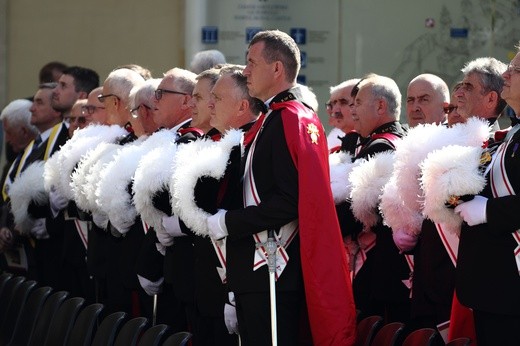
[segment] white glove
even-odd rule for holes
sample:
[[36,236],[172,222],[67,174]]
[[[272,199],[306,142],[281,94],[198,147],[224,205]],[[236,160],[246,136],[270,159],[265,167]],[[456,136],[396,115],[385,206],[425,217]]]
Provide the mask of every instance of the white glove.
[[46,229],[46,219],[44,218],[39,218],[38,220],[37,218],[33,226],[30,231],[31,234],[37,239],[45,239],[49,238],[49,235]]
[[92,219],[95,224],[99,227],[106,230],[108,223],[109,220],[107,215],[101,212],[92,212]]
[[157,251],[162,255],[165,256],[166,248],[163,244],[159,243],[155,243]]
[[174,239],[174,237],[169,234],[165,231],[161,229],[156,229],[156,234],[157,238],[162,245],[166,247],[173,245]]
[[234,334],[232,333],[239,335],[238,322],[237,320],[236,307],[233,305],[226,303],[224,307],[224,320],[229,334]]
[[128,229],[126,229],[120,230],[111,223],[109,228],[111,235],[117,238],[121,237],[124,234],[128,232]]
[[208,233],[211,238],[215,240],[219,240],[227,236],[228,234],[227,228],[225,222],[225,216],[227,211],[223,209],[218,209],[217,213],[207,218]]
[[416,246],[418,239],[416,235],[412,235],[407,233],[405,230],[401,229],[395,229],[392,234],[393,240],[395,244],[399,249],[401,253],[410,251],[411,250]]
[[52,186],[49,193],[49,201],[52,213],[54,217],[56,217],[60,211],[67,207],[69,200],[63,196],[56,190],[54,186]]
[[153,282],[139,275],[137,275],[139,282],[141,286],[148,295],[151,296],[155,295],[161,292],[162,290],[162,284],[164,280],[164,277],[162,277],[158,280],[155,282]]
[[469,226],[473,226],[484,223],[487,223],[486,207],[488,198],[476,194],[472,200],[460,204],[453,210],[459,214],[462,218]]
[[180,225],[179,217],[175,215],[171,216],[163,216],[162,219],[162,224],[164,228],[164,229],[169,235],[173,237],[178,237],[185,236],[187,235],[182,232]]

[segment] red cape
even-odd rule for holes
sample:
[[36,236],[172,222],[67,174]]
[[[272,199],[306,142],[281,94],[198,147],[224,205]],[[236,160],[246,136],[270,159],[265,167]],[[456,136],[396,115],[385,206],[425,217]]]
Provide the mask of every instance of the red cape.
[[321,123],[316,114],[296,100],[271,104],[273,110],[280,109],[288,148],[298,172],[299,186],[299,219],[300,249],[307,308],[314,345],[354,345],[356,336],[356,312],[348,266],[348,261],[342,239],[330,185],[327,142]]

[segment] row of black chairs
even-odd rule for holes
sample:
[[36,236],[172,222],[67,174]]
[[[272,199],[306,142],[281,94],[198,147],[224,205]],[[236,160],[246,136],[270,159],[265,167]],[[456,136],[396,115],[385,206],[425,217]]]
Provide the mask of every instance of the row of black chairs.
[[44,345],[105,346],[109,345],[122,346],[182,346],[187,344],[192,335],[188,332],[171,333],[171,329],[168,325],[162,324],[149,327],[148,319],[144,317],[128,318],[126,312],[116,312],[104,317],[100,322],[100,316],[104,308],[103,304],[93,304],[83,307],[86,299],[79,297],[68,297],[68,292],[64,291],[53,292],[52,287],[37,287],[37,282],[21,276],[14,276],[9,273],[1,273],[0,278],[0,346]]
[[[404,337],[403,332],[405,326],[402,322],[394,322],[383,325],[383,318],[380,316],[368,316],[357,323],[357,333],[356,346],[393,346],[397,345],[408,346],[431,346],[444,345],[442,338],[437,330],[430,328],[424,328],[416,330]],[[469,346],[472,339],[463,337],[452,340],[445,344],[446,346]]]

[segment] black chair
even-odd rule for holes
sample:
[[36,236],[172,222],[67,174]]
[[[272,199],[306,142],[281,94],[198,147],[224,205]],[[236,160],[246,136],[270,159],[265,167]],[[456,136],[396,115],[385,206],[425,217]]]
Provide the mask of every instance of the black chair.
[[440,337],[439,333],[435,329],[429,328],[423,328],[416,330],[409,334],[405,339],[402,346],[427,346],[436,345],[437,337]]
[[382,316],[368,316],[361,320],[357,325],[357,336],[355,346],[369,346],[376,332],[381,325],[383,320]]
[[10,341],[19,318],[22,310],[32,289],[36,286],[36,281],[26,281],[20,284],[17,289],[13,292],[12,298],[7,309],[4,320],[0,327],[0,345],[5,345]]
[[130,320],[125,323],[118,334],[114,346],[133,346],[137,345],[138,340],[141,333],[148,324],[148,319],[144,317],[137,317]]
[[17,289],[21,284],[21,283],[25,281],[25,277],[21,276],[14,276],[5,283],[4,288],[0,296],[0,326],[2,325],[8,310],[9,304],[12,299],[14,294]]
[[400,336],[404,328],[404,324],[400,322],[393,322],[383,326],[376,334],[372,342],[371,346],[395,346],[396,342]]
[[162,324],[154,326],[147,330],[142,336],[139,341],[138,346],[157,346],[161,345],[165,338],[170,335],[169,331],[170,329],[168,325]]
[[84,308],[79,314],[70,333],[67,343],[67,345],[76,346],[82,345],[87,346],[91,345],[92,340],[98,320],[100,314],[104,307],[103,304],[92,304]]
[[126,317],[126,312],[115,312],[105,317],[99,326],[93,339],[92,346],[110,346],[114,344],[117,335]]
[[5,273],[0,274],[0,296],[1,294],[6,282],[13,277],[11,273],[3,272]]
[[447,344],[446,342],[446,346],[469,346],[471,343],[471,339],[466,337],[462,337],[451,340]]
[[66,344],[69,335],[81,308],[86,300],[80,297],[68,298],[63,302],[54,315],[49,327],[49,332],[45,341],[45,345],[51,346],[56,345],[62,345]]
[[50,325],[53,317],[58,309],[63,303],[68,296],[68,292],[64,291],[60,291],[52,294],[46,301],[39,316],[37,317],[35,328],[31,336],[30,340],[29,345],[35,346],[39,346],[45,343],[48,334]]
[[192,334],[188,332],[182,332],[182,331],[174,334],[167,338],[165,342],[164,341],[163,346],[185,346],[191,338]]
[[9,345],[13,346],[18,345],[27,345],[36,325],[36,321],[42,309],[45,302],[49,296],[52,290],[50,287],[41,287],[34,290],[29,296],[22,310],[17,324],[13,333],[11,341]]

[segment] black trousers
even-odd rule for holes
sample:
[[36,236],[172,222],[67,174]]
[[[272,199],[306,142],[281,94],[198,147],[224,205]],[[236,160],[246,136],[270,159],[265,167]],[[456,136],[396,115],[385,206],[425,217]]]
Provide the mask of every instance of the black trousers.
[[501,315],[475,310],[473,312],[474,316],[474,320],[477,338],[477,344],[480,346],[493,346],[497,345],[506,346],[516,346],[520,345],[520,333],[517,332],[520,325],[520,316]]
[[[271,316],[270,309],[269,292],[261,293],[249,293],[235,294],[238,321],[241,341],[243,346],[268,346],[272,345],[271,338]],[[299,345],[300,329],[300,316],[304,302],[303,292],[277,292],[276,296],[277,322],[277,329],[278,345]]]

